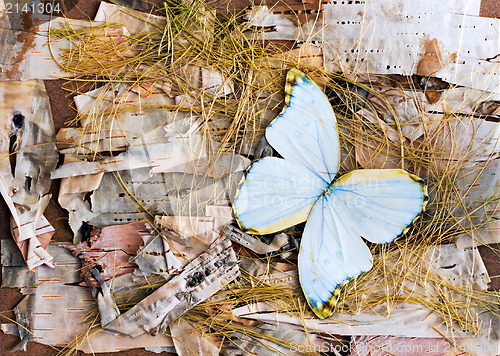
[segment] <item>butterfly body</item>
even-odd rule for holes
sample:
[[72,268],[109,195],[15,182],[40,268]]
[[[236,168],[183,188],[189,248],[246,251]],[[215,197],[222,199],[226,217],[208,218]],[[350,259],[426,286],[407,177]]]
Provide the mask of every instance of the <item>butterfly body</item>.
[[393,241],[424,209],[427,197],[425,186],[420,178],[400,169],[354,170],[335,180],[340,159],[340,146],[335,116],[327,98],[321,90],[298,70],[291,70],[287,76],[286,99],[287,106],[266,130],[266,137],[270,144],[283,158],[267,157],[254,162],[248,171],[234,203],[234,207],[239,225],[250,233],[265,234],[277,232],[307,220],[301,242],[298,260],[300,284],[311,308],[319,318],[328,317],[335,309],[341,287],[350,279],[370,269],[372,265],[372,254],[362,238],[374,243],[385,243]]

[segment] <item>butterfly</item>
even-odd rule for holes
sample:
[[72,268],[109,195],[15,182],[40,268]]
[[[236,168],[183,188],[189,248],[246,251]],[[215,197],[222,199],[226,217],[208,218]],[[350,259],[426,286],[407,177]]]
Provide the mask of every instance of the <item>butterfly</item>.
[[298,266],[300,285],[311,309],[320,318],[327,318],[334,312],[343,286],[351,279],[372,268],[372,254],[363,239],[373,243],[388,243],[403,234],[425,208],[428,199],[426,187],[422,179],[401,169],[376,169],[354,170],[336,179],[340,161],[340,145],[336,118],[328,99],[321,89],[298,69],[292,69],[287,73],[285,107],[281,114],[267,127],[265,135],[268,142],[283,158],[267,157],[255,161],[247,171],[233,205],[238,224],[245,231],[255,234],[271,234],[306,221],[299,249]]

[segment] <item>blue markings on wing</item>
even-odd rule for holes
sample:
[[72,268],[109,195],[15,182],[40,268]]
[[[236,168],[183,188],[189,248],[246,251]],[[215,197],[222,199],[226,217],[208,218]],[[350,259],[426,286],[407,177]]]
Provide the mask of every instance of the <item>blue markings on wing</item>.
[[312,172],[322,178],[326,183],[330,183],[335,176],[338,169],[340,151],[336,120],[328,99],[320,88],[302,76],[293,87],[289,103],[280,116],[276,118],[266,130],[266,137],[271,146],[279,152],[286,160],[295,161],[306,167]]
[[318,315],[323,313],[320,309],[333,298],[335,289],[344,282],[371,268],[372,258],[370,251],[359,235],[341,220],[336,207],[332,206],[333,202],[330,195],[324,195],[318,201],[313,208],[308,219],[302,238],[299,256],[299,275],[302,288],[310,304]]
[[372,265],[372,254],[362,238],[374,243],[391,242],[405,230],[425,207],[427,198],[426,191],[421,179],[402,170],[359,170],[348,173],[332,184],[339,166],[340,148],[336,120],[328,99],[320,89],[297,70],[291,70],[288,77],[295,84],[291,87],[288,105],[266,130],[266,139],[284,158],[267,157],[253,163],[237,196],[234,205],[238,223],[249,232],[263,234],[276,232],[307,220],[303,234],[298,259],[300,283],[310,306],[319,318],[328,317],[335,309],[340,287],[346,281],[370,269]]
[[425,204],[425,192],[420,179],[402,170],[387,169],[385,170],[357,170],[349,173],[340,178],[329,190],[336,208],[345,224],[349,225],[358,235],[373,243],[385,243],[390,242],[400,235],[403,231],[422,211]]
[[264,234],[282,230],[306,220],[312,206],[328,186],[324,181],[304,167],[295,162],[273,157],[267,157],[254,163],[247,173],[245,180],[235,201],[234,206],[238,220],[241,226],[251,232]]
[[375,243],[391,242],[395,238],[400,235],[422,210],[425,205],[426,195],[420,179],[402,170],[358,170],[346,174],[330,187],[314,206],[308,218],[302,239],[299,255],[299,275],[302,288],[312,308],[319,317],[326,317],[332,313],[336,303],[335,289],[346,281],[370,269],[372,265],[371,253],[361,237]]

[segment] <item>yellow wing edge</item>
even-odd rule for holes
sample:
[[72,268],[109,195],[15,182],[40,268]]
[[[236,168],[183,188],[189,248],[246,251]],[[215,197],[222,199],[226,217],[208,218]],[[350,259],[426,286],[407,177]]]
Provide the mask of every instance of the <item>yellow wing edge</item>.
[[[370,176],[366,179],[368,177],[363,177],[363,181],[354,179],[356,170],[350,172],[345,174],[338,179],[334,181],[330,187],[337,185],[343,184],[345,181],[350,180],[355,183],[374,181],[386,178],[393,178],[397,175],[405,176],[416,183],[420,184],[421,189],[422,193],[422,203],[421,212],[424,212],[427,206],[429,199],[428,191],[423,179],[417,176],[402,169],[363,169],[362,172],[370,172]],[[418,218],[420,214],[418,214],[413,221],[409,224],[407,228]]]
[[[232,208],[235,219],[240,229],[250,234],[254,234],[259,235],[275,233],[283,230],[290,227],[306,221],[313,206],[314,206],[314,202],[312,205],[306,206],[300,210],[293,214],[283,219],[261,229],[249,227],[246,227],[243,222],[239,219],[237,210],[235,204],[232,204]],[[251,169],[253,165],[252,163],[247,169],[239,184],[237,191],[233,200],[236,201],[240,193],[247,176]]]
[[353,278],[349,278],[337,286],[333,292],[332,297],[329,298],[328,301],[320,306],[313,306],[309,299],[306,297],[307,302],[310,308],[319,319],[325,319],[331,316],[335,311],[339,302],[342,292],[344,288]]
[[[416,183],[420,184],[423,195],[421,213],[417,214],[410,224],[406,226],[398,237],[404,235],[409,230],[412,225],[426,209],[429,199],[427,187],[422,179],[415,175],[400,169],[381,169],[373,175],[371,180],[375,180],[387,177],[394,177],[395,170],[399,174],[407,176]],[[347,279],[336,287],[328,301],[320,306],[314,306],[306,296],[307,303],[316,316],[321,319],[325,319],[331,316],[335,311],[338,305],[342,292],[349,282],[357,277],[356,275],[355,277]],[[346,174],[336,181],[335,184],[349,179],[350,172]],[[362,271],[358,276],[362,274]]]
[[289,70],[286,76],[285,87],[285,100],[286,106],[288,106],[291,98],[291,95],[293,87],[300,79],[304,78],[308,80],[310,82],[317,86],[317,85],[314,81],[310,79],[301,71],[295,68]]

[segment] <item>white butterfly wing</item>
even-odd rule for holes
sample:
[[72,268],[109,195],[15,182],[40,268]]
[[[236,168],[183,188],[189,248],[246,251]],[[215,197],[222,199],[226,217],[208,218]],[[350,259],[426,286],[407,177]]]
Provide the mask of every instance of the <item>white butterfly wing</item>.
[[335,309],[339,292],[339,287],[347,280],[356,276],[361,273],[370,269],[372,265],[372,256],[370,250],[355,231],[348,225],[344,224],[337,210],[330,201],[332,197],[324,194],[318,201],[313,208],[307,221],[302,237],[298,261],[300,284],[311,308],[319,318],[325,318],[331,315]]
[[423,209],[427,198],[425,188],[419,178],[401,170],[365,170],[351,172],[332,184],[338,168],[340,152],[338,134],[335,116],[327,98],[321,90],[298,70],[291,70],[287,77],[287,106],[266,130],[266,139],[285,159],[266,158],[253,164],[234,204],[235,210],[239,224],[250,232],[262,234],[276,232],[308,219],[303,235],[299,255],[299,273],[301,285],[311,307],[318,317],[326,318],[334,311],[340,288],[344,282],[371,268],[372,258],[370,251],[360,236],[372,242],[380,243],[389,242],[401,234]]
[[328,186],[323,180],[303,166],[291,161],[273,157],[266,157],[253,163],[246,175],[244,184],[242,185],[234,203],[234,207],[239,225],[250,233],[266,234],[276,232],[305,221],[314,203]]
[[370,251],[360,236],[374,243],[390,242],[403,233],[405,229],[425,207],[427,199],[426,191],[421,179],[402,170],[357,170],[347,174],[334,183],[313,208],[306,224],[299,254],[299,273],[301,285],[311,307],[317,316],[321,318],[327,317],[334,311],[341,285],[346,281],[371,268],[372,258]]
[[386,243],[390,242],[403,233],[408,225],[424,210],[427,203],[427,192],[422,180],[418,177],[400,169],[355,170],[343,176],[333,184],[330,190],[335,208],[340,211],[340,215],[344,224],[351,226],[358,235],[373,243]]
[[295,161],[309,169],[329,184],[334,178],[338,169],[340,153],[336,119],[328,99],[321,89],[313,82],[308,79],[299,70],[291,70],[287,76],[287,88],[286,86],[288,104],[281,114],[272,122],[266,130],[266,138],[270,144],[281,156],[290,161]]

